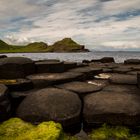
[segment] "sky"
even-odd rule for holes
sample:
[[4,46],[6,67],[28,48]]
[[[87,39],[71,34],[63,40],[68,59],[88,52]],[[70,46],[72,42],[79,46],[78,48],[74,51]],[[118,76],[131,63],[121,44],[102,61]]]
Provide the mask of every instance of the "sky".
[[86,48],[97,50],[140,50],[140,0],[0,0],[0,38],[10,44],[27,44],[30,42],[39,41],[43,41],[49,44],[51,44],[66,37],[70,37],[77,42],[86,46]]

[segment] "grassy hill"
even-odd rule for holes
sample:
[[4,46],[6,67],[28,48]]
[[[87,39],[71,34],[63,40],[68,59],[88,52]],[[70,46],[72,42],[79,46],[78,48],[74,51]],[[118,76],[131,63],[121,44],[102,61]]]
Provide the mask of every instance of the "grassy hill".
[[78,44],[70,38],[65,38],[60,41],[58,41],[52,45],[48,46],[46,43],[42,42],[37,42],[31,43],[25,46],[22,46],[10,45],[1,40],[0,41],[0,53],[6,53],[15,52],[13,53],[20,52],[82,52],[87,51],[84,47],[83,45]]
[[52,48],[53,52],[67,52],[65,51],[71,52],[75,52],[84,50],[84,46],[77,43],[70,38],[65,38],[60,41],[55,42],[52,46],[49,46]]

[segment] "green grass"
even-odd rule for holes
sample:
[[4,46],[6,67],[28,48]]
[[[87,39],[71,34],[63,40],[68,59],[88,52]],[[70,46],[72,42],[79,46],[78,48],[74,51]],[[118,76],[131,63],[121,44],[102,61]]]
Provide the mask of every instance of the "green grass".
[[138,135],[136,136],[131,134],[129,129],[125,127],[121,126],[112,127],[105,125],[104,125],[100,128],[96,129],[91,132],[91,134],[89,134],[89,136],[91,139],[92,140],[140,140],[140,135]]
[[66,38],[62,40],[57,42],[50,46],[49,47],[46,43],[42,42],[37,42],[31,43],[25,46],[22,46],[10,45],[1,40],[0,41],[0,53],[14,53],[23,52],[21,53],[28,52],[76,52],[80,50],[83,50],[83,46],[80,45],[75,42],[70,38]]

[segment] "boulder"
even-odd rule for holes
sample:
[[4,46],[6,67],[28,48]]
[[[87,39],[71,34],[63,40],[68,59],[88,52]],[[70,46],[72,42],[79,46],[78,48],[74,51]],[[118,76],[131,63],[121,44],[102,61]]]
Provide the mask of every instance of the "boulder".
[[133,94],[125,92],[121,92],[113,91],[115,92],[105,91],[100,91],[102,92],[97,92],[86,96],[84,99],[84,108],[83,113],[84,119],[86,124],[90,126],[100,125],[105,123],[113,125],[121,125],[136,126],[140,125],[140,95],[136,94]]
[[0,79],[11,79],[22,78],[26,76],[34,73],[35,71],[35,67],[34,63],[31,59],[22,57],[7,57],[9,58],[4,58],[0,59]]
[[80,123],[81,104],[81,102],[77,94],[74,93],[69,91],[55,88],[47,88],[40,90],[31,94],[27,96],[19,106],[17,110],[17,116],[22,119],[29,122],[38,123],[40,122],[53,120],[54,121],[59,122],[65,127],[75,126],[75,125]]
[[140,64],[140,59],[128,59],[124,61],[124,64]]
[[38,90],[36,89],[30,89],[32,90],[24,91],[11,91],[9,94],[11,98],[10,97],[11,103],[12,116],[15,116],[16,112],[17,109],[19,105],[25,98],[26,97],[32,93],[36,92]]
[[100,59],[100,62],[105,63],[114,63],[115,61],[113,57],[104,57]]
[[10,91],[24,91],[29,90],[33,88],[33,84],[30,80],[26,79],[14,79],[10,80],[12,79],[7,80],[6,78],[6,80],[2,79],[1,78],[0,83],[1,83],[7,86]]
[[82,97],[88,94],[89,93],[100,91],[102,89],[101,86],[91,84],[84,82],[80,82],[77,81],[73,82],[67,83],[60,85],[56,86],[59,88],[60,88],[72,91],[78,93],[80,97]]
[[6,58],[8,56],[4,55],[0,55],[0,60],[2,58]]
[[8,95],[8,89],[5,85],[1,84],[0,85],[0,122],[6,120],[9,116],[11,112],[11,105]]
[[63,72],[65,73],[49,73],[35,74],[28,76],[27,75],[27,79],[30,79],[33,83],[35,88],[40,88],[50,86],[57,84],[60,84],[73,81],[81,80],[81,79],[83,76],[83,74],[81,73],[67,72]]
[[83,60],[82,63],[87,63],[87,64],[91,62],[90,60]]
[[137,79],[136,75],[132,75],[122,74],[116,74],[112,75],[109,79],[110,83],[117,84],[122,84],[135,85],[137,84]]
[[64,72],[64,67],[63,62],[57,62],[53,61],[55,62],[51,61],[44,61],[40,62],[36,62],[35,64],[37,71],[37,73],[58,73],[56,72],[60,73],[58,72]]

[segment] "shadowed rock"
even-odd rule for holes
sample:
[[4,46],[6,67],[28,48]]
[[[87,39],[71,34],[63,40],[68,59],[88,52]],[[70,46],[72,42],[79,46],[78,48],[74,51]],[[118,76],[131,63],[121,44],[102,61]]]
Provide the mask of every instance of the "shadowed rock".
[[30,80],[26,79],[11,79],[13,80],[9,79],[11,80],[6,80],[2,79],[1,81],[0,79],[0,83],[1,83],[7,86],[10,91],[24,91],[29,90],[33,88],[33,84]]
[[113,57],[104,57],[100,59],[100,62],[105,63],[114,63],[115,61]]
[[140,64],[140,59],[128,59],[124,61],[124,64]]
[[84,74],[83,80],[90,79],[94,77],[94,75],[98,74],[102,72],[102,69],[100,68],[86,67],[80,67],[82,68],[77,68],[69,70],[70,72],[79,73],[79,72]]
[[10,101],[8,97],[8,93],[7,95],[8,91],[8,89],[5,85],[1,84],[0,85],[0,122],[6,120],[9,116],[11,112],[11,105]]
[[78,67],[77,66],[77,63],[75,62],[64,62],[64,70],[68,70],[74,68]]
[[60,89],[54,88],[46,88],[33,93],[27,96],[20,105],[18,109],[17,110],[17,116],[23,119],[24,120],[29,121],[34,123],[38,123],[38,122],[54,120],[54,121],[59,122],[64,126],[62,127],[68,127],[73,125],[73,126],[79,123],[81,123],[80,122],[81,102],[77,94],[76,94],[72,92]]
[[0,60],[2,58],[6,58],[8,56],[4,55],[0,55]]
[[126,73],[132,71],[132,69],[128,68],[122,68],[121,67],[113,69],[113,72],[116,73],[120,73],[121,74]]
[[9,58],[4,58],[0,59],[0,79],[11,79],[22,78],[26,76],[34,73],[35,71],[35,67],[34,63],[31,59],[22,57],[7,57]]
[[115,92],[109,91],[100,91],[102,92],[97,92],[86,96],[84,99],[84,109],[83,113],[85,122],[89,125],[95,126],[93,125],[98,124],[108,123],[114,125],[124,125],[135,126],[140,125],[140,95],[136,94],[132,94],[124,92],[120,92],[114,91]]
[[35,64],[37,71],[37,73],[51,73],[64,72],[64,66],[63,62],[57,62],[53,61],[55,62],[51,61],[43,61],[41,62],[36,62]]

